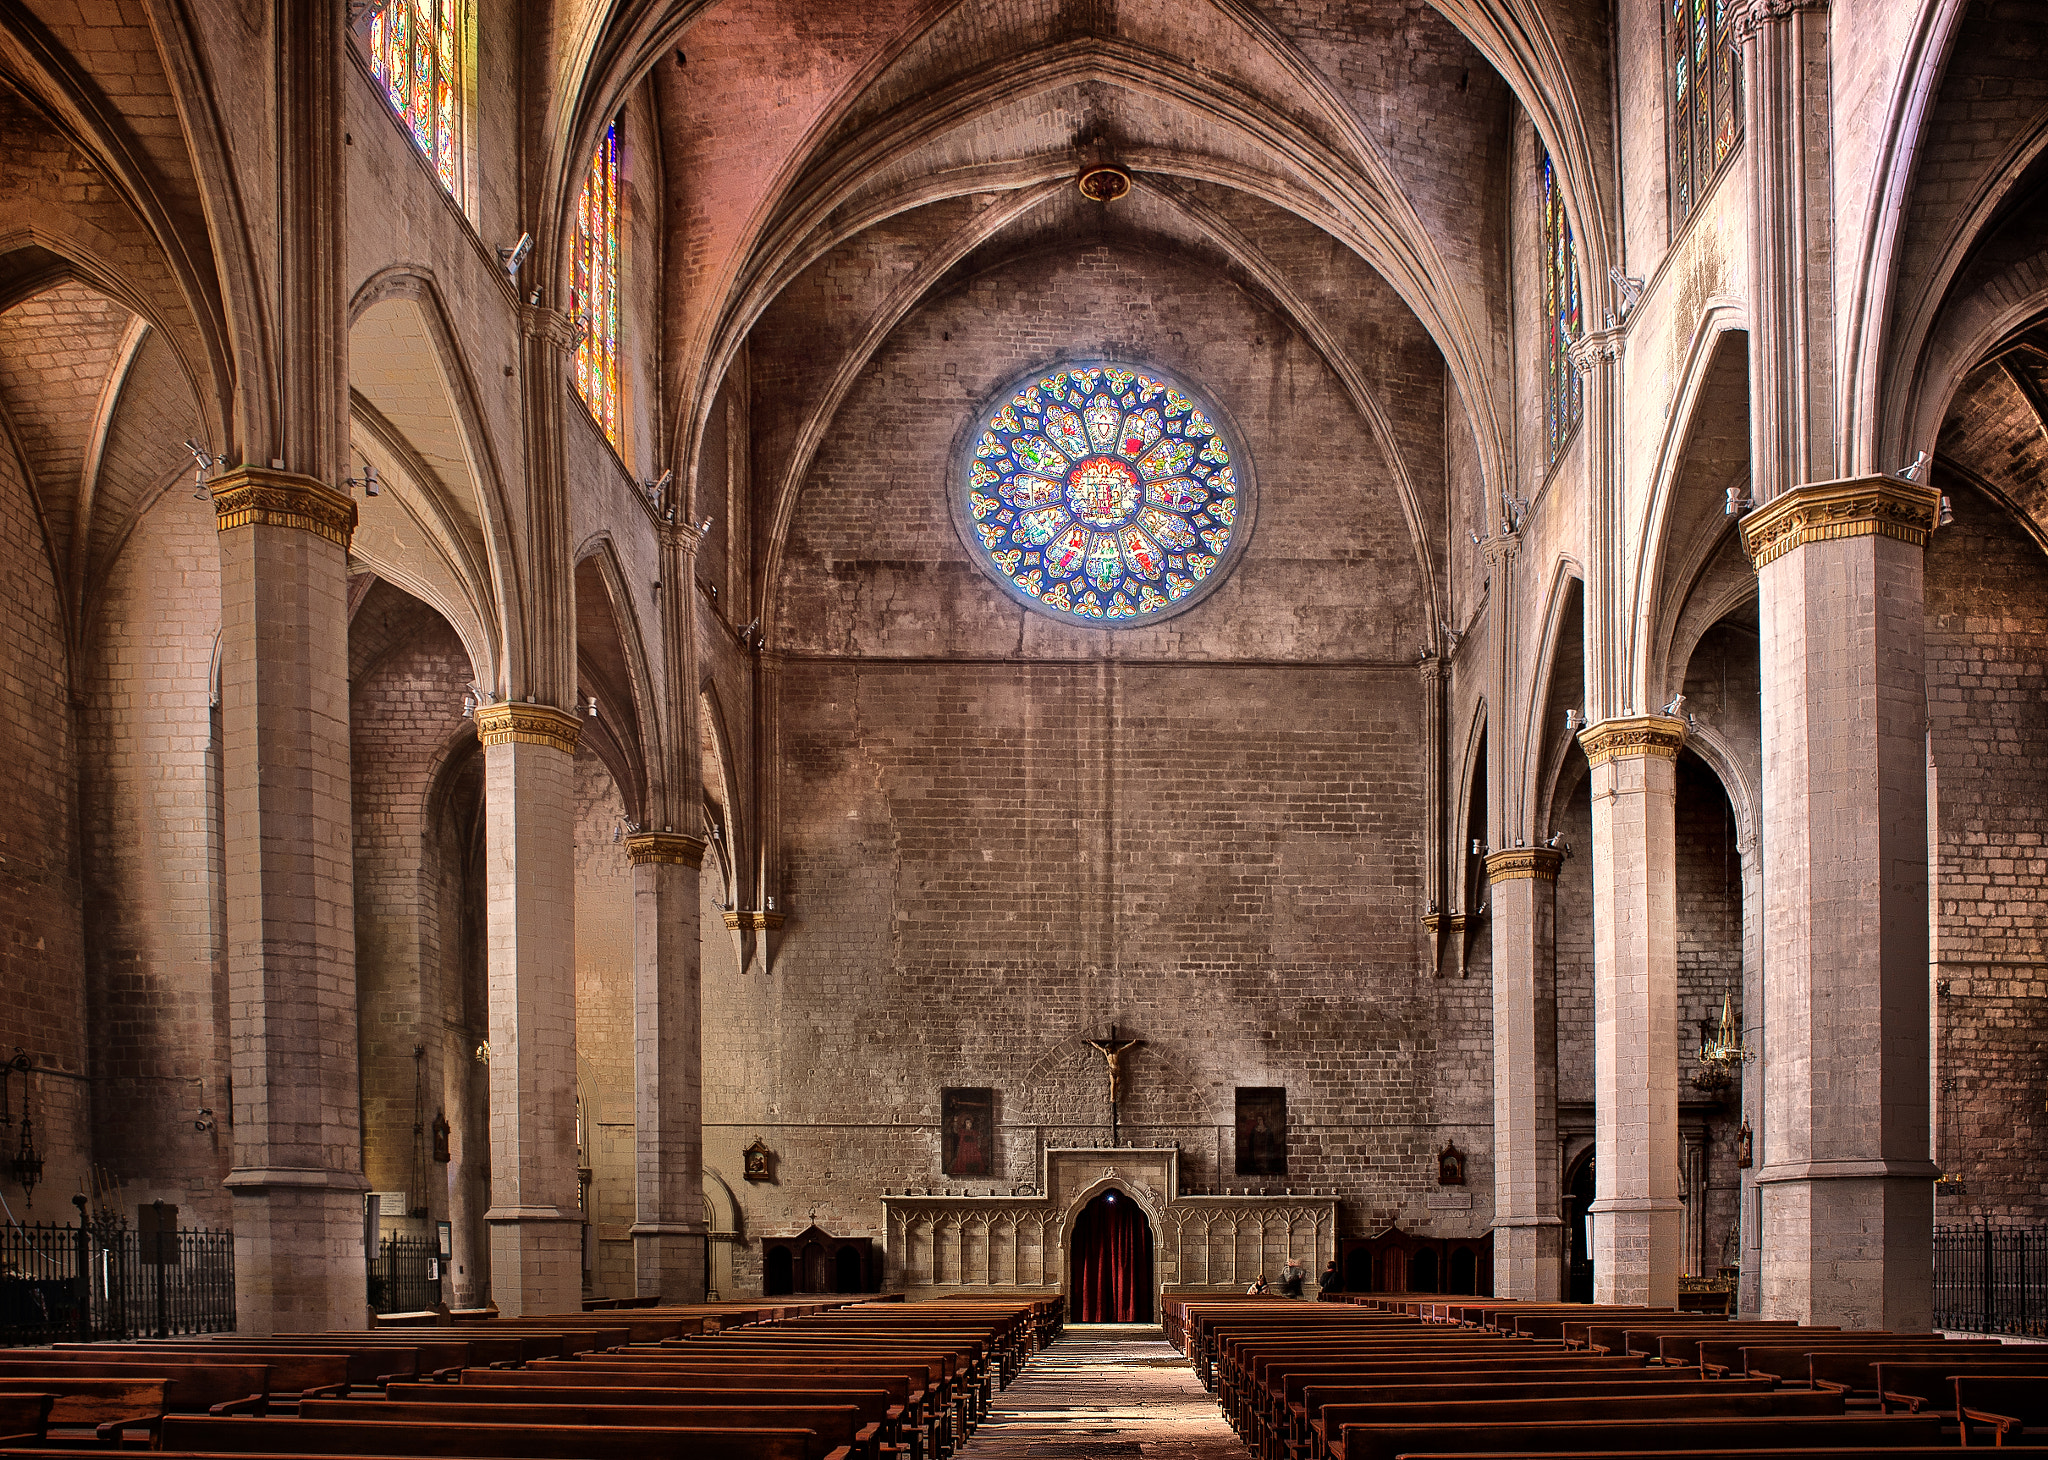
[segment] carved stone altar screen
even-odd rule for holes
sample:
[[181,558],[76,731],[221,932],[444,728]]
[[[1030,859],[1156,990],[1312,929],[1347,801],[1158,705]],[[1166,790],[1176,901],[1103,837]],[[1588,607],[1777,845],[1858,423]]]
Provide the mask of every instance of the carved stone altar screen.
[[1154,1271],[1161,1293],[1241,1290],[1259,1272],[1275,1278],[1289,1257],[1298,1257],[1312,1274],[1337,1255],[1335,1196],[1245,1196],[1183,1195],[1178,1188],[1178,1148],[1051,1148],[1041,1153],[1041,1180],[1035,1195],[980,1196],[925,1194],[884,1197],[885,1256],[884,1291],[903,1291],[913,1298],[977,1288],[1036,1288],[1065,1291],[1069,1282],[1069,1238],[1073,1222],[1087,1202],[1112,1185],[1136,1202],[1149,1221],[1154,1241]]

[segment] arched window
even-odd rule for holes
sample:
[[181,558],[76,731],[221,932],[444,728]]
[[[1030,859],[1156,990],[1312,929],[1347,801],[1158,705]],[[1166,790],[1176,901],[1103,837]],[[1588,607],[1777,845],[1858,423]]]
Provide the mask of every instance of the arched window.
[[575,358],[578,391],[615,448],[620,444],[620,391],[618,357],[620,257],[619,158],[618,123],[608,124],[594,152],[578,202],[574,226],[570,311],[585,332]]
[[372,72],[449,193],[460,197],[461,167],[461,64],[465,47],[460,0],[389,0],[369,23],[368,46]]
[[1540,206],[1543,244],[1542,287],[1545,315],[1546,353],[1545,393],[1549,459],[1555,461],[1580,422],[1582,387],[1568,352],[1582,330],[1578,268],[1572,231],[1552,160],[1546,153],[1540,167]]
[[1672,204],[1676,222],[1685,220],[1732,149],[1740,130],[1739,58],[1734,48],[1729,0],[1668,0],[1670,29]]

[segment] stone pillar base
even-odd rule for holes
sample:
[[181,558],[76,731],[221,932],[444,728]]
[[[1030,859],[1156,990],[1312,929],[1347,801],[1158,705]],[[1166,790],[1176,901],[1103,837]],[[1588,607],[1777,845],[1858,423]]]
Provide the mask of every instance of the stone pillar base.
[[533,1210],[515,1214],[494,1210],[485,1216],[490,1235],[493,1300],[504,1317],[581,1313],[582,1309],[582,1226],[579,1215]]
[[707,1283],[707,1232],[702,1225],[677,1224],[673,1225],[634,1225],[630,1233],[633,1239],[637,1297],[658,1297],[665,1304],[694,1304],[706,1301]]
[[1495,1220],[1493,1256],[1494,1294],[1498,1298],[1550,1302],[1560,1301],[1564,1290],[1564,1225],[1560,1218],[1532,1219],[1526,1224],[1507,1225]]
[[1601,1198],[1590,1206],[1592,1260],[1595,1274],[1594,1303],[1676,1308],[1678,1299],[1679,1251],[1683,1239],[1684,1211],[1681,1200],[1661,1198]]
[[1796,1174],[1804,1168],[1763,1169],[1756,1180],[1762,1203],[1763,1251],[1762,1317],[1897,1332],[1925,1332],[1931,1329],[1933,1190],[1934,1169],[1930,1163],[1924,1173],[1861,1176]]
[[365,1329],[368,1321],[367,1264],[363,1192],[369,1188],[361,1174],[304,1170],[242,1170],[231,1173],[226,1182],[233,1199],[237,1333],[250,1336]]

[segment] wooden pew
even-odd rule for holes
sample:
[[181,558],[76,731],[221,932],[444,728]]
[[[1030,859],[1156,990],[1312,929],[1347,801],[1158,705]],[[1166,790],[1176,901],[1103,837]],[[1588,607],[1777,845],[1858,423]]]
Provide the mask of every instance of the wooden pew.
[[1620,1399],[1563,1395],[1533,1399],[1433,1400],[1326,1405],[1315,1425],[1317,1456],[1331,1453],[1327,1437],[1357,1426],[1394,1426],[1428,1424],[1485,1426],[1548,1421],[1587,1423],[1660,1421],[1677,1429],[1701,1419],[1838,1416],[1846,1412],[1840,1396],[1814,1392],[1777,1390],[1758,1393],[1645,1395]]
[[47,1420],[57,1396],[41,1392],[0,1392],[0,1445],[40,1444],[47,1438]]
[[1699,1366],[1709,1375],[1767,1373],[1782,1377],[1789,1372],[1805,1382],[1810,1371],[1806,1355],[1819,1350],[1838,1351],[1867,1348],[1874,1358],[1886,1356],[1879,1349],[1898,1349],[1897,1358],[1919,1357],[1916,1350],[1937,1349],[1932,1358],[1995,1344],[1995,1340],[1942,1340],[1883,1333],[1830,1333],[1803,1340],[1796,1337],[1759,1341],[1750,1336],[1723,1340],[1701,1340],[1698,1345]]
[[116,1440],[124,1429],[132,1428],[148,1429],[153,1437],[170,1404],[171,1379],[135,1372],[118,1377],[84,1377],[54,1371],[28,1379],[0,1379],[0,1395],[15,1393],[40,1393],[54,1399],[46,1417],[44,1437],[52,1431],[91,1430],[102,1442]]
[[1969,1445],[1969,1427],[1973,1422],[1989,1425],[1994,1429],[1994,1445],[2004,1447],[2009,1437],[2048,1425],[2048,1380],[2039,1374],[2000,1376],[1962,1373],[1954,1378],[1956,1409],[1961,1425],[1963,1445]]
[[53,1373],[85,1378],[163,1377],[174,1381],[170,1395],[173,1411],[222,1414],[263,1413],[269,1399],[269,1371],[267,1365],[171,1363],[157,1356],[130,1363],[103,1361],[95,1357],[89,1361],[41,1350],[0,1350],[0,1389],[33,1388],[36,1377]]
[[505,1460],[850,1460],[843,1452],[826,1453],[811,1430],[590,1427],[574,1425],[490,1425],[424,1422],[396,1425],[374,1421],[188,1417],[168,1416],[163,1427],[163,1449],[214,1454],[342,1455],[357,1456],[501,1457]]
[[[152,1358],[172,1358],[172,1362],[201,1363],[214,1359],[233,1364],[263,1364],[270,1370],[272,1402],[290,1402],[302,1397],[332,1397],[344,1395],[352,1385],[373,1383],[380,1369],[377,1354],[370,1351],[354,1354],[337,1350],[299,1351],[282,1349],[230,1348],[206,1345],[59,1344],[50,1351],[92,1357],[101,1362],[136,1362],[148,1364]],[[115,1355],[134,1355],[132,1359],[122,1360]]]
[[624,1388],[620,1387],[499,1384],[453,1385],[400,1383],[392,1385],[386,1395],[392,1401],[541,1407],[550,1406],[704,1407],[749,1406],[759,1409],[845,1406],[855,1409],[861,1428],[875,1427],[877,1454],[908,1453],[910,1446],[900,1438],[905,1407],[887,1388],[765,1387]]
[[2040,1350],[2040,1357],[2025,1357],[2034,1346],[2002,1346],[1998,1352],[1956,1356],[1928,1362],[1887,1360],[1873,1360],[1872,1369],[1882,1409],[1911,1413],[1927,1409],[1943,1411],[1954,1399],[1953,1377],[1960,1374],[2038,1376],[2041,1383],[2048,1386],[2048,1350]]
[[1426,1453],[1463,1453],[1526,1450],[1534,1452],[1597,1453],[1616,1450],[1745,1449],[1761,1446],[1807,1449],[1847,1448],[1862,1451],[1888,1450],[1896,1446],[1939,1447],[1942,1438],[1940,1421],[1916,1416],[1789,1416],[1688,1419],[1682,1424],[1664,1420],[1583,1419],[1473,1423],[1350,1425],[1328,1447],[1332,1460],[1389,1460]]
[[1601,1399],[1613,1402],[1617,1412],[1636,1396],[1676,1394],[1769,1393],[1775,1385],[1767,1380],[1709,1380],[1682,1377],[1644,1367],[1592,1375],[1563,1370],[1484,1374],[1385,1376],[1368,1387],[1319,1386],[1307,1382],[1312,1376],[1289,1376],[1288,1414],[1271,1450],[1274,1456],[1304,1460],[1313,1442],[1312,1424],[1328,1406],[1364,1403],[1421,1403],[1532,1399],[1555,1397]]
[[646,1406],[464,1403],[453,1401],[425,1402],[355,1399],[309,1401],[300,1412],[304,1420],[371,1420],[404,1426],[425,1422],[488,1425],[577,1425],[595,1428],[680,1429],[771,1429],[808,1430],[817,1435],[821,1453],[843,1452],[860,1460],[873,1460],[878,1453],[879,1425],[862,1426],[856,1406],[812,1406],[672,1405]]
[[[1860,1448],[1807,1447],[1796,1445],[1746,1445],[1741,1448],[1598,1451],[1603,1460],[1853,1460],[1867,1454],[1881,1454],[1885,1460],[1956,1460],[1958,1452],[1956,1445],[1926,1446],[1906,1445],[1871,1451]],[[1410,1452],[1401,1460],[1567,1460],[1555,1449],[1518,1448],[1494,1451]],[[2007,1447],[1998,1453],[2013,1460],[2048,1460],[2048,1447]]]

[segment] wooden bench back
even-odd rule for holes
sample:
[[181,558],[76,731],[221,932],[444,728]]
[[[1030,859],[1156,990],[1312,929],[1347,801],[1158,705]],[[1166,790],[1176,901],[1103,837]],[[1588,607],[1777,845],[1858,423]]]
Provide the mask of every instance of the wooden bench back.
[[490,1404],[506,1406],[598,1406],[683,1407],[749,1406],[760,1408],[821,1406],[854,1408],[862,1424],[886,1421],[901,1404],[882,1388],[851,1389],[807,1388],[651,1388],[425,1384],[405,1383],[391,1385],[387,1400],[429,1404]]
[[826,1451],[854,1444],[862,1423],[854,1406],[637,1405],[619,1406],[588,1403],[565,1405],[429,1402],[347,1399],[310,1401],[301,1406],[300,1418],[308,1420],[363,1420],[405,1425],[423,1422],[486,1425],[580,1425],[594,1428],[685,1429],[805,1429],[817,1434]]
[[[272,1395],[280,1395],[349,1384],[349,1358],[344,1354],[322,1353],[259,1355],[253,1352],[219,1350],[212,1356],[220,1359],[224,1367],[250,1367],[260,1364],[268,1370]],[[152,1349],[123,1345],[60,1345],[49,1352],[71,1354],[94,1363],[162,1366],[165,1359],[178,1364],[195,1365],[209,1363],[209,1352],[203,1349],[182,1357],[170,1357],[186,1351]]]
[[1906,1445],[1934,1448],[1942,1442],[1940,1422],[1930,1418],[1873,1415],[1836,1417],[1781,1416],[1745,1418],[1693,1418],[1679,1424],[1668,1421],[1606,1420],[1513,1421],[1495,1424],[1468,1423],[1345,1426],[1342,1432],[1342,1460],[1389,1460],[1432,1453],[1510,1452],[1514,1453],[1748,1449],[1760,1445],[1807,1449],[1881,1450]]
[[574,1425],[489,1425],[422,1422],[400,1425],[360,1420],[224,1419],[172,1416],[164,1421],[163,1448],[216,1454],[259,1452],[292,1455],[503,1457],[507,1460],[827,1460],[809,1430],[590,1427]]
[[1612,1398],[1576,1396],[1488,1400],[1426,1400],[1403,1403],[1375,1402],[1325,1405],[1319,1418],[1327,1433],[1352,1425],[1448,1424],[1457,1423],[1485,1424],[1552,1420],[1591,1423],[1613,1420],[1634,1421],[1796,1415],[1843,1415],[1847,1410],[1840,1394],[1780,1390],[1731,1394],[1658,1394]]
[[47,1421],[57,1396],[46,1392],[0,1392],[0,1440],[19,1443],[24,1440],[33,1443],[42,1443],[47,1437]]
[[161,1376],[175,1381],[170,1393],[171,1409],[202,1413],[222,1404],[242,1404],[256,1409],[269,1394],[269,1371],[266,1365],[169,1363],[159,1358],[145,1365],[87,1360],[31,1350],[0,1351],[0,1389],[31,1387],[38,1375],[53,1373],[85,1378],[117,1379],[133,1375]]
[[1944,1409],[1953,1399],[1953,1376],[1966,1373],[2039,1375],[2039,1381],[2048,1387],[2048,1351],[2038,1358],[2014,1357],[2028,1352],[2021,1346],[2003,1346],[2000,1353],[1924,1362],[1883,1360],[1873,1361],[1873,1374],[1886,1408],[1899,1403],[1915,1409],[1929,1405]]

